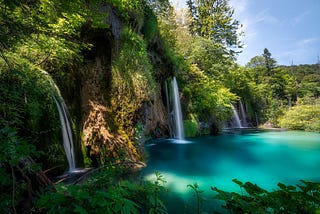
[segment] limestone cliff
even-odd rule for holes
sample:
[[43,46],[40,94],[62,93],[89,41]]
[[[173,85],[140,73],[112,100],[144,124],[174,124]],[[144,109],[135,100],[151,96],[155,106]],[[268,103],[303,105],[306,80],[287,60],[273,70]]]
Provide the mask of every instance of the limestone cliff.
[[168,135],[168,115],[163,100],[162,85],[171,72],[167,72],[170,68],[164,69],[164,64],[159,45],[147,45],[143,39],[143,35],[139,32],[139,28],[135,29],[123,23],[110,6],[106,5],[100,9],[109,14],[105,21],[111,26],[107,29],[99,30],[88,28],[84,29],[83,38],[92,44],[92,48],[84,53],[85,60],[83,65],[79,67],[80,81],[75,84],[78,84],[81,110],[80,138],[85,164],[90,165],[106,164],[111,162],[132,161],[137,162],[143,160],[143,151],[142,147],[145,136],[158,137]]

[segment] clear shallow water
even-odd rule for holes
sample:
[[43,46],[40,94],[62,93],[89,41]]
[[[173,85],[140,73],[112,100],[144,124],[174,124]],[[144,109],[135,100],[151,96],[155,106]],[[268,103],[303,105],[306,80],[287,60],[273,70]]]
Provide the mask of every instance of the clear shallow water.
[[277,189],[277,182],[294,185],[299,184],[299,180],[320,181],[320,134],[316,133],[288,131],[234,130],[230,130],[226,133],[219,136],[209,136],[191,139],[185,141],[165,140],[160,140],[154,141],[146,146],[150,158],[147,163],[147,167],[143,172],[145,179],[151,180],[155,179],[154,172],[157,171],[163,175],[170,192],[176,195],[183,201],[189,200],[192,195],[190,188],[186,185],[197,183],[204,192],[204,195],[213,196],[214,192],[210,190],[211,185],[223,190],[239,192],[240,190],[238,186],[231,181],[235,178],[244,182],[249,181],[269,190]]

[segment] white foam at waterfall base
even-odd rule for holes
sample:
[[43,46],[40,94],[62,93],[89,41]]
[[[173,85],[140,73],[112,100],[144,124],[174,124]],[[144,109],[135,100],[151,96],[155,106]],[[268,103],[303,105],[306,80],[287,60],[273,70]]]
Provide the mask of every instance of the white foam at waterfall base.
[[182,114],[180,101],[178,85],[175,77],[173,77],[172,82],[173,99],[174,117],[175,121],[174,122],[175,124],[174,137],[178,139],[184,139],[184,132]]

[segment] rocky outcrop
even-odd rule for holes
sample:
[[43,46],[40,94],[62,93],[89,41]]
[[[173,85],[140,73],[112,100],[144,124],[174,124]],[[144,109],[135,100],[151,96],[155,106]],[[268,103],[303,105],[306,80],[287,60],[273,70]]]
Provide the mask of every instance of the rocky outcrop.
[[[125,37],[123,37],[123,24],[115,11],[107,3],[99,8],[100,12],[107,13],[105,23],[111,27],[105,29],[83,28],[83,39],[92,44],[91,49],[84,52],[85,64],[79,69],[80,77],[78,82],[80,93],[81,117],[80,138],[85,165],[96,165],[122,161],[137,162],[143,160],[143,153],[142,144],[146,136],[153,137],[169,136],[168,115],[163,100],[165,100],[161,92],[161,86],[170,72],[159,49],[158,44],[145,48],[141,35],[133,30],[127,28]],[[144,48],[150,52],[142,52]]]
[[168,130],[169,132],[168,121],[168,114],[164,105],[162,97],[160,91],[161,87],[159,83],[156,90],[156,93],[153,99],[145,103],[144,103],[137,116],[139,119],[139,123],[144,124],[144,134],[145,136],[149,136],[153,138],[157,138],[169,135]]

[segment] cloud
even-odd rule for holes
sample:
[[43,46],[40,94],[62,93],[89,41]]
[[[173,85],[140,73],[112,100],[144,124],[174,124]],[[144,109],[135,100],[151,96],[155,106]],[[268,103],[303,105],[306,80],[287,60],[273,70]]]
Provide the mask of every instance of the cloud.
[[309,9],[308,11],[305,11],[293,18],[291,24],[294,25],[298,24],[299,23],[306,17],[310,14],[310,13]]
[[307,38],[300,40],[296,43],[297,45],[297,47],[302,48],[310,47],[313,43],[315,43],[320,40],[320,38],[318,37],[314,37],[312,38]]
[[312,38],[307,38],[299,40],[294,43],[293,44],[292,48],[286,51],[281,52],[277,57],[283,63],[287,62],[289,65],[292,60],[294,64],[299,64],[314,63],[316,62],[311,60],[316,58],[317,57],[312,55],[316,52],[315,48],[319,46],[316,44],[320,42],[320,37],[314,37]]
[[261,11],[256,15],[254,21],[255,19],[255,23],[265,22],[266,23],[279,23],[279,20],[275,17],[269,13],[270,9],[271,8],[267,8]]

